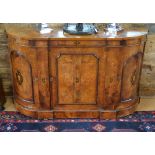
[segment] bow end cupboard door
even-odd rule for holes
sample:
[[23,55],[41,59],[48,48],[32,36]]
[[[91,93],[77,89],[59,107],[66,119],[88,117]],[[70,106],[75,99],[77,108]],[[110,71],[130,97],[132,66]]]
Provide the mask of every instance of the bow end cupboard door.
[[[33,57],[28,57],[30,56],[26,55],[26,52],[24,52],[12,50],[10,53],[11,60],[12,66],[13,83],[14,89],[14,98],[16,102],[20,105],[24,107],[26,107],[34,109],[36,108],[35,91],[36,90],[34,80],[34,65],[32,68],[32,63],[33,59],[34,55],[31,56]],[[31,59],[32,61],[30,61]]]
[[50,52],[50,76],[51,98],[51,105],[54,110],[99,110],[103,103],[104,97],[103,88],[104,90],[104,55],[103,48],[52,48]]

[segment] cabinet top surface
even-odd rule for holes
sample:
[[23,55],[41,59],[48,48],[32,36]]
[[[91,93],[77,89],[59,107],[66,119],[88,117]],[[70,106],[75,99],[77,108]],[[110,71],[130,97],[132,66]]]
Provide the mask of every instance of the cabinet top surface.
[[98,31],[98,33],[97,34],[87,35],[71,35],[63,32],[63,30],[54,30],[50,33],[42,34],[40,32],[33,28],[28,28],[11,27],[7,28],[6,27],[6,31],[8,35],[9,36],[17,38],[28,39],[33,40],[54,40],[58,39],[63,40],[69,39],[74,40],[74,39],[85,40],[116,40],[129,39],[142,37],[146,35],[147,33],[148,32],[134,31],[123,31],[118,33],[117,35],[113,36],[103,31]]

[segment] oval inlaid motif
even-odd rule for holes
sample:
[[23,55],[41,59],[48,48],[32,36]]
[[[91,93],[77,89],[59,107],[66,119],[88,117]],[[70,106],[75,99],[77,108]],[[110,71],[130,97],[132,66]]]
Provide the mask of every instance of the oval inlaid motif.
[[23,81],[23,77],[20,71],[18,70],[17,69],[16,75],[17,83],[20,85],[22,85]]

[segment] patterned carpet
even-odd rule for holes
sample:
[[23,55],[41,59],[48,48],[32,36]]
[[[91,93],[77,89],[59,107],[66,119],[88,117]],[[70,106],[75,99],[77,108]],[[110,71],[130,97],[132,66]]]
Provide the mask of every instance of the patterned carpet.
[[23,115],[18,113],[19,112],[0,112],[0,132],[154,132],[155,130],[155,111],[151,111],[153,112],[137,112],[132,115],[127,116],[122,118],[110,120],[89,119],[56,119],[50,120],[34,119]]

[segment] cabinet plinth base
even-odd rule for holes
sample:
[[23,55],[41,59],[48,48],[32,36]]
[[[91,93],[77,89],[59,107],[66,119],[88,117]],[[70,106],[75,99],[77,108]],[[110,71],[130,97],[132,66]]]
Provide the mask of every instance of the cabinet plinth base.
[[123,108],[119,110],[105,110],[101,109],[97,110],[66,110],[64,111],[60,110],[56,110],[46,111],[40,110],[34,111],[36,110],[29,109],[20,105],[16,103],[16,109],[21,113],[27,116],[28,116],[39,119],[45,119],[62,118],[88,118],[105,119],[115,119],[121,117],[126,116],[135,112],[137,105],[137,104],[132,105],[126,108]]

